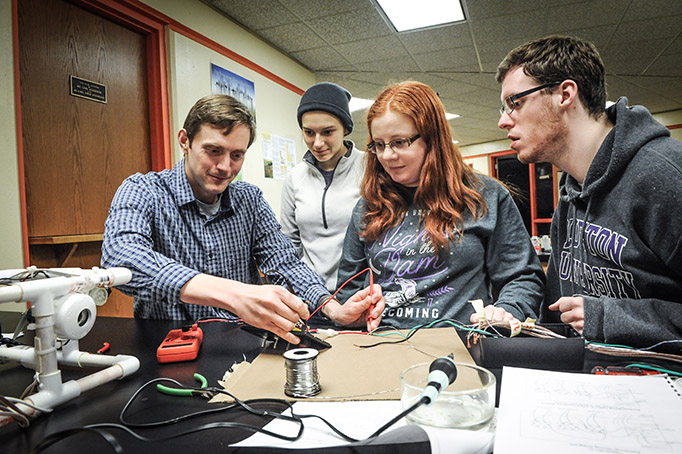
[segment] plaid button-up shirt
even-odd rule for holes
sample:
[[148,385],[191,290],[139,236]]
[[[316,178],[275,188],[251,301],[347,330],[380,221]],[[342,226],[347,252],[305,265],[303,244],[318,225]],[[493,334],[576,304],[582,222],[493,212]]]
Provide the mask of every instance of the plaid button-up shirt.
[[[321,278],[298,258],[295,247],[283,233],[271,208],[264,198],[260,189],[246,182],[232,182],[223,194],[219,211],[208,219],[201,214],[185,173],[183,159],[173,169],[134,175],[125,180],[115,194],[105,226],[101,263],[102,267],[125,267],[132,271],[132,282],[116,288],[134,297],[134,316],[140,318],[194,320],[204,317],[236,317],[226,310],[180,302],[180,291],[184,284],[197,274],[203,273],[251,284],[260,283],[259,269],[266,274],[273,271],[287,277],[299,297],[310,302],[311,311],[323,297],[329,294]],[[274,282],[283,284],[283,279],[275,277]]]

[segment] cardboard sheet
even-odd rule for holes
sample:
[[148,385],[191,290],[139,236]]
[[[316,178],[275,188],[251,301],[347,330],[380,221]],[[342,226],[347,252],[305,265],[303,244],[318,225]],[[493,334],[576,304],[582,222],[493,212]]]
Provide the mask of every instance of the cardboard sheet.
[[[355,346],[374,344],[378,342],[400,340],[401,336],[373,336],[357,334],[342,334],[326,339],[333,347],[320,352],[317,358],[317,366],[322,393],[305,400],[318,399],[333,401],[358,400],[400,400],[400,372],[411,365],[432,361],[436,358],[454,353],[455,362],[475,364],[469,353],[454,328],[433,328],[420,330],[408,341],[397,344],[385,344],[365,349]],[[256,398],[275,398],[293,401],[297,399],[287,396],[284,392],[286,377],[285,359],[280,354],[262,353],[251,364],[242,365],[221,385],[241,400]],[[229,396],[218,396],[212,401],[230,401]],[[407,330],[400,332],[407,334]]]

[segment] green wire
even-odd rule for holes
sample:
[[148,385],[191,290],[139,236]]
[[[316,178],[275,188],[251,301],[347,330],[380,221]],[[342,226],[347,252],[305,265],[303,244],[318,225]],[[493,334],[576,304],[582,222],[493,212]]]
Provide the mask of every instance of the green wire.
[[415,331],[424,327],[429,328],[438,323],[444,322],[454,327],[464,331],[476,332],[480,334],[488,335],[492,335],[495,337],[499,337],[493,334],[486,331],[475,328],[468,327],[449,319],[439,319],[433,321],[428,324],[424,325],[419,325],[413,328],[408,333],[408,337]]
[[487,331],[482,330],[475,328],[468,327],[459,323],[453,321],[449,319],[438,319],[426,324],[418,325],[412,328],[405,334],[401,333],[397,331],[377,333],[377,332],[372,333],[373,336],[387,336],[397,334],[406,339],[411,337],[417,330],[424,328],[430,328],[436,324],[444,322],[460,330],[474,332],[488,336],[499,337],[494,334]]
[[633,347],[625,345],[614,344],[610,344],[587,341],[586,339],[586,344],[591,344],[599,346],[609,347],[620,348],[630,349],[634,349]]
[[371,333],[371,335],[381,337],[383,336],[398,335],[402,337],[406,337],[406,335],[398,331],[387,331],[385,332],[375,332]]
[[682,373],[654,366],[643,364],[628,364],[628,365],[624,367],[636,367],[642,369],[654,370],[657,371],[669,374],[670,375],[681,376],[682,378]]

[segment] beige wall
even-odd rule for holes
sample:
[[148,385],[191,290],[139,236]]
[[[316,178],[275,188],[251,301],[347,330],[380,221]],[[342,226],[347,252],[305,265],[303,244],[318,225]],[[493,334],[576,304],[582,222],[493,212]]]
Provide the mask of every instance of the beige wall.
[[[14,104],[14,74],[12,41],[11,0],[0,0],[0,135],[3,139],[3,145],[0,149],[0,181],[2,185],[0,192],[0,269],[14,269],[23,268],[23,260],[17,156],[16,123]],[[25,304],[6,303],[1,306],[0,310],[25,310]]]
[[3,139],[3,145],[0,149],[0,181],[2,185],[0,192],[0,269],[23,268],[23,260],[20,213],[19,186],[17,160],[16,120],[15,115],[13,49],[11,15],[11,0],[0,0],[0,135]]
[[482,174],[489,175],[491,174],[489,166],[489,160],[488,156],[482,156],[470,157],[464,156],[464,160],[466,164],[471,165],[474,169],[476,171]]
[[[682,125],[682,110],[678,111],[670,112],[659,114],[655,114],[654,116],[658,121],[667,126],[676,125]],[[671,129],[671,137],[676,139],[682,141],[682,128]]]
[[[303,153],[303,145],[302,136],[296,120],[296,109],[300,99],[300,95],[213,51],[180,34],[171,31],[169,35],[169,63],[172,80],[170,84],[171,97],[172,123],[171,128],[175,133],[181,128],[187,113],[198,98],[211,93],[210,68],[212,63],[239,75],[253,82],[255,86],[257,132],[256,139],[247,152],[243,170],[244,180],[259,186],[275,212],[279,217],[280,205],[280,197],[283,181],[265,177],[263,167],[263,146],[262,133],[268,133],[294,140],[298,161]],[[177,141],[173,139],[174,161],[179,160],[183,156]],[[307,79],[298,81],[306,86],[313,84],[312,72]]]
[[[168,58],[172,140],[174,163],[183,156],[176,139],[176,133],[181,128],[187,113],[194,103],[203,96],[211,93],[210,68],[213,63],[253,82],[255,86],[257,131],[256,141],[248,150],[243,168],[245,180],[260,187],[278,217],[280,210],[280,200],[283,181],[264,177],[262,133],[272,134],[294,140],[298,162],[305,151],[301,133],[296,120],[296,109],[300,99],[299,95],[250,69],[172,30],[168,34]],[[199,33],[244,57],[303,90],[316,82],[313,73],[276,50],[201,2],[192,0],[143,0],[146,4]]]

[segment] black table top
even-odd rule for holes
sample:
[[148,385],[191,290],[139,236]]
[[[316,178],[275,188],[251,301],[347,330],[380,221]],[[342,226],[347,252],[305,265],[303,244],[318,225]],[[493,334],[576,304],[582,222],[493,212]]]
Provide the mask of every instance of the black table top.
[[[80,351],[95,352],[106,342],[110,344],[109,355],[135,355],[140,361],[140,370],[125,378],[101,385],[56,407],[54,411],[31,420],[29,427],[24,429],[13,422],[0,427],[0,445],[3,453],[29,453],[42,440],[55,433],[77,427],[103,423],[118,423],[121,411],[137,390],[151,380],[161,377],[174,379],[187,386],[197,386],[194,373],[200,373],[207,379],[209,386],[216,386],[231,365],[246,360],[251,361],[262,351],[261,338],[248,333],[232,322],[202,322],[203,341],[196,359],[192,361],[160,364],[156,358],[156,349],[170,330],[185,327],[189,322],[99,317],[90,333],[80,340]],[[236,452],[254,454],[290,451],[279,448],[236,448],[228,446],[254,434],[251,430],[224,428],[211,429],[169,439],[169,437],[205,424],[237,422],[261,428],[272,419],[255,416],[243,410],[215,413],[191,419],[191,424],[178,424],[157,428],[134,429],[154,442],[139,440],[120,429],[107,429],[116,439],[123,453],[142,453],[166,450],[170,452]],[[202,398],[171,396],[158,392],[153,385],[142,391],[126,413],[126,422],[142,423],[169,419],[223,405],[206,403]],[[410,454],[431,453],[428,440],[424,431],[416,432],[413,425],[398,436],[389,432],[372,441],[331,448],[294,450],[298,454],[343,454],[347,453],[386,454]],[[41,452],[50,453],[77,452],[117,452],[100,436],[88,431],[83,431],[54,444]],[[0,364],[0,395],[18,397],[33,380],[34,371],[14,362]],[[60,366],[63,383],[83,377],[97,370]],[[0,322],[5,333],[13,331],[20,314],[0,311]],[[286,404],[269,402],[255,407],[280,412],[286,408]],[[24,344],[33,345],[33,335],[32,331],[22,340]],[[282,386],[286,378],[283,371]]]
[[[33,446],[48,434],[74,427],[107,422],[118,423],[121,410],[134,392],[149,380],[160,377],[172,378],[190,386],[197,386],[193,374],[200,373],[206,377],[210,386],[215,386],[232,363],[255,358],[260,351],[260,338],[242,332],[234,323],[218,322],[205,323],[200,326],[204,332],[204,340],[196,361],[160,364],[156,361],[156,349],[170,330],[183,327],[182,321],[144,320],[100,317],[96,321],[93,330],[80,341],[80,351],[96,352],[107,341],[110,345],[109,355],[132,354],[140,360],[140,369],[129,377],[101,385],[58,407],[52,413],[42,415],[32,421],[26,430],[13,423],[0,427],[0,434],[4,452],[13,453],[29,452]],[[130,419],[139,422],[159,420],[207,408],[201,398],[189,398],[164,395],[149,386],[128,414]],[[0,365],[0,387],[2,395],[18,397],[33,378],[33,371],[16,363]],[[232,442],[250,436],[251,432],[240,431],[210,431],[164,442],[175,451],[185,447],[193,452],[209,437],[217,448],[228,444],[220,441],[224,436]],[[99,436],[85,433],[56,444],[44,452],[64,452],[78,445],[80,453],[83,446],[91,446],[101,452],[113,452]],[[62,382],[83,377],[96,370],[61,366]],[[135,447],[150,449],[150,444],[137,441],[119,431],[125,452]],[[12,313],[0,314],[4,332],[12,331],[14,326],[8,322],[17,317]],[[178,427],[154,431],[150,438],[165,436],[178,431]],[[246,414],[230,415],[220,415],[221,420],[237,419],[244,420]],[[29,335],[23,342],[29,344],[33,341]],[[161,448],[165,444],[155,444],[154,448]],[[204,417],[204,421],[216,420]]]
[[[171,378],[190,386],[195,386],[194,372],[206,377],[210,386],[218,386],[217,382],[233,363],[254,359],[261,351],[261,339],[246,332],[232,322],[210,322],[200,324],[205,335],[196,361],[160,364],[156,361],[156,350],[170,329],[180,328],[189,322],[99,317],[92,331],[80,341],[80,351],[96,352],[106,342],[110,344],[109,355],[132,354],[140,360],[140,369],[129,377],[99,386],[57,407],[54,412],[34,418],[27,429],[22,429],[15,422],[0,427],[3,452],[19,453],[28,452],[45,437],[53,433],[75,427],[101,423],[118,423],[121,411],[133,394],[148,381],[161,377]],[[470,352],[477,363],[490,369],[497,376],[498,398],[502,372],[501,357],[507,365],[555,370],[590,371],[594,365],[622,364],[624,359],[582,351],[579,339],[543,343],[541,339],[494,339],[502,342],[471,346]],[[233,429],[214,429],[168,440],[151,443],[138,440],[120,430],[109,430],[115,434],[124,452],[144,452],[149,449],[194,452],[205,449],[211,452],[235,452],[228,445],[250,436],[252,431]],[[162,420],[207,408],[206,402],[200,399],[163,395],[150,386],[141,393],[126,415],[128,421],[143,422]],[[0,364],[0,395],[18,397],[33,379],[33,371],[16,363]],[[82,432],[57,443],[43,452],[82,452],[86,449],[94,449],[98,452],[115,452],[98,434]],[[192,420],[192,426],[219,421],[237,421],[262,427],[268,421],[242,411],[217,413]],[[179,424],[160,428],[144,429],[144,436],[157,440],[187,430],[186,426]],[[60,366],[63,382],[88,375],[95,370]],[[4,332],[13,331],[19,313],[0,312],[0,321]],[[361,452],[398,452],[394,446],[381,445]],[[403,452],[429,452],[427,443],[407,448]],[[682,364],[668,364],[668,368],[682,371]],[[242,449],[238,452],[267,452],[256,448]],[[32,346],[32,336],[30,332],[22,342]],[[277,410],[283,410],[285,405],[275,406]]]

